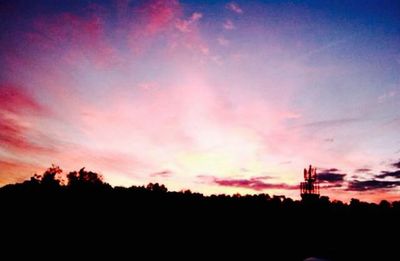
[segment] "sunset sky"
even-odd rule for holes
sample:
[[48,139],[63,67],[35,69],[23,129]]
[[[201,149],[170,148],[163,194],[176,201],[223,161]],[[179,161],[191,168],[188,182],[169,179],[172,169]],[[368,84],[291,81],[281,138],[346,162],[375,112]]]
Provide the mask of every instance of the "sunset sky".
[[400,200],[400,1],[395,1],[177,1],[71,1],[50,0],[46,1],[0,1],[0,185],[22,181],[36,172],[40,173],[54,162],[67,172],[83,167],[101,173],[110,184],[128,186],[157,182],[165,184],[170,190],[188,189],[206,194],[221,193],[266,193],[299,198],[298,184],[303,178],[302,170],[310,164],[317,166],[322,188],[320,193],[334,199],[347,201],[354,197],[369,201]]

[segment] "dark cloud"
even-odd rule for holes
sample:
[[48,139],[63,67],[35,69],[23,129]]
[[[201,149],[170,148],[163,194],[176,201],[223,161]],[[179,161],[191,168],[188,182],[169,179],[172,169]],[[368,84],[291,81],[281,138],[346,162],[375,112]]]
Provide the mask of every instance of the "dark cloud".
[[393,167],[400,169],[400,159],[399,161],[392,164]]
[[150,174],[151,177],[170,177],[172,174],[173,173],[169,170],[166,170],[162,171]]
[[356,169],[355,172],[361,173],[366,172],[368,172],[372,170],[368,168],[358,168],[360,169]]
[[347,190],[352,191],[363,191],[381,189],[387,189],[394,188],[400,186],[400,181],[382,181],[374,179],[370,180],[363,181],[355,180],[349,182]]
[[327,172],[336,172],[340,170],[336,168],[330,168],[332,169],[328,169]]
[[213,183],[218,185],[220,186],[233,187],[237,187],[251,189],[257,191],[263,190],[266,189],[276,189],[291,190],[295,190],[299,189],[298,185],[291,185],[283,183],[267,183],[263,181],[258,177],[252,177],[254,178],[246,179],[222,179],[214,178]]
[[383,179],[387,177],[391,177],[393,178],[400,179],[400,170],[396,170],[398,171],[384,171],[380,172],[383,174],[375,175],[376,179],[377,178]]
[[[349,182],[347,190],[358,191],[363,191],[381,189],[390,189],[395,188],[400,186],[400,170],[393,171],[381,171],[380,174],[375,174],[372,179],[359,181],[357,178]],[[356,169],[356,172],[368,172],[371,170],[367,168]],[[400,168],[400,161],[390,164],[390,165],[397,168]],[[385,179],[389,177],[389,180]]]
[[330,172],[321,172],[323,173],[318,173],[318,179],[320,183],[340,183],[344,181],[344,176],[345,178],[346,174]]

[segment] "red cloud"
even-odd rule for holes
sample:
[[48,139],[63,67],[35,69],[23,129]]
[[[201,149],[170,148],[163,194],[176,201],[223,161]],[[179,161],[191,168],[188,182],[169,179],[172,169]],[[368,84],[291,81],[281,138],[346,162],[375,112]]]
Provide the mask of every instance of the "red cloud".
[[29,139],[29,134],[32,134],[31,128],[33,116],[45,115],[49,112],[25,92],[15,86],[9,85],[1,85],[0,88],[0,144],[8,149],[40,152],[48,150],[38,145],[37,145]]
[[45,113],[45,109],[35,101],[32,97],[27,94],[27,92],[23,92],[20,88],[12,85],[6,85],[2,84],[4,85],[0,85],[0,109],[3,113],[2,112],[3,118],[5,112],[19,113],[24,114],[31,113],[36,114],[40,114]]
[[29,138],[29,134],[33,132],[28,128],[23,126],[18,122],[14,120],[8,119],[0,116],[0,129],[2,130],[0,133],[0,144],[10,150],[19,150],[25,152],[33,152],[37,153],[46,152],[52,151],[52,150],[39,145],[34,142]]
[[[117,17],[117,23],[108,23],[114,18],[113,8],[107,8],[97,5],[90,5],[79,12],[66,12],[41,15],[33,18],[32,25],[27,25],[27,30],[23,33],[24,39],[32,49],[31,53],[43,53],[42,57],[52,57],[56,59],[55,63],[66,63],[73,66],[80,66],[89,62],[97,68],[107,68],[127,62],[127,56],[123,53],[126,47],[133,51],[136,56],[148,51],[153,50],[152,46],[158,43],[158,37],[162,37],[162,41],[166,41],[166,46],[171,49],[183,47],[204,53],[206,49],[205,44],[198,39],[196,28],[196,22],[202,17],[201,13],[195,12],[185,20],[182,8],[178,1],[170,1],[154,0],[130,5],[122,2],[116,3]],[[179,36],[178,32],[193,32],[189,36]],[[31,58],[36,60],[36,56]],[[29,59],[24,56],[24,60]]]
[[36,17],[33,23],[33,30],[24,36],[33,48],[40,52],[57,52],[57,58],[68,63],[77,64],[83,60],[88,60],[98,67],[103,67],[107,65],[112,65],[118,62],[117,52],[110,42],[106,35],[105,22],[105,18],[107,14],[102,8],[95,6],[91,6],[85,10],[86,14],[85,16],[67,12],[53,15]]
[[146,33],[151,34],[156,33],[170,25],[171,22],[176,18],[179,8],[179,3],[176,1],[167,1],[157,0],[146,6],[143,9],[145,13],[147,23],[145,29],[146,27]]

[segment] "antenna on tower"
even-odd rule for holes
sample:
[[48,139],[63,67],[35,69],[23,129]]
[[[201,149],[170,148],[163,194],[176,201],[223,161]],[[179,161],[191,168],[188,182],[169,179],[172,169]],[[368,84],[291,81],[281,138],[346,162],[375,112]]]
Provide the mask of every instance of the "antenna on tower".
[[301,196],[303,200],[318,199],[319,197],[319,183],[317,179],[317,175],[316,168],[314,168],[310,165],[307,171],[306,167],[304,170],[304,179],[305,181],[300,183],[300,188]]

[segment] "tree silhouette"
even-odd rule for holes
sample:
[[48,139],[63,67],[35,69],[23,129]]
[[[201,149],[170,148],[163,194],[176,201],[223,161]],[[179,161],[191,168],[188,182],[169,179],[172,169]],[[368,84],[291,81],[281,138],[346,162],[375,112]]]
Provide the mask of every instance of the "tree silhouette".
[[159,193],[165,193],[169,190],[163,185],[161,185],[158,183],[152,184],[154,183],[149,183],[146,187],[147,190],[152,192]]
[[[53,165],[44,172],[42,177],[40,179],[40,184],[45,187],[51,189],[55,189],[59,187],[61,182],[61,180],[59,176],[63,171],[62,170],[60,167],[53,164]],[[33,181],[32,179],[30,180],[34,182],[36,181],[35,178],[39,178],[39,176],[34,177]]]
[[104,184],[102,176],[94,172],[90,171],[86,171],[84,167],[77,172],[75,171],[68,173],[67,177],[68,181],[68,186],[72,187],[81,186],[101,186]]

